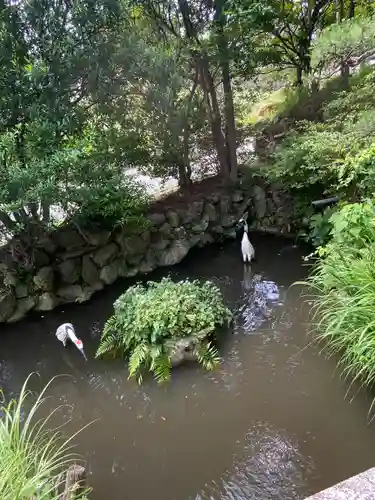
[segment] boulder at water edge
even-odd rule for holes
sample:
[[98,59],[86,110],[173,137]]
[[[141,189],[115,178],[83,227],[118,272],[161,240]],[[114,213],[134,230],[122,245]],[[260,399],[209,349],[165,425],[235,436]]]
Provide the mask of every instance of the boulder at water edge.
[[42,267],[36,274],[33,278],[36,290],[44,292],[48,292],[53,290],[54,286],[54,270],[50,267]]
[[81,286],[76,284],[72,284],[74,285],[69,285],[59,288],[56,293],[58,297],[62,299],[64,303],[72,303],[77,301],[81,303],[83,295],[83,290]]
[[56,296],[51,293],[47,292],[44,292],[43,294],[39,296],[38,301],[36,306],[36,310],[41,311],[49,311],[54,309],[58,303]]
[[264,190],[260,187],[260,186],[256,185],[253,188],[253,197],[254,207],[256,214],[257,219],[263,219],[263,217],[265,217],[267,209],[266,195]]
[[176,264],[180,262],[187,254],[189,252],[190,246],[189,242],[186,240],[175,240],[170,247],[160,253],[158,257],[158,262],[160,266],[171,266]]
[[58,269],[63,283],[69,284],[73,284],[79,281],[81,274],[81,262],[79,258],[74,259],[69,259],[65,260],[59,264]]
[[9,317],[11,317],[15,309],[16,305],[16,299],[11,289],[7,289],[9,290],[4,290],[0,292],[0,321],[2,322],[6,321]]
[[99,280],[99,272],[92,259],[90,255],[85,255],[82,259],[82,277],[85,283],[89,285],[94,286]]
[[28,296],[17,301],[17,306],[15,311],[11,317],[6,322],[11,323],[19,321],[26,316],[27,313],[35,307],[37,301],[36,297],[30,296]]
[[121,274],[122,276],[122,268],[123,264],[121,260],[117,259],[104,267],[103,268],[100,273],[100,278],[104,283],[108,285],[114,283]]

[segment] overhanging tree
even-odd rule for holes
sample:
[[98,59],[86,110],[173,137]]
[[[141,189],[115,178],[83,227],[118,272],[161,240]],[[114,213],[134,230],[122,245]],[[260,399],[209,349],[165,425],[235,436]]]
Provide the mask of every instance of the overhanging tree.
[[[12,231],[18,223],[29,227],[33,224],[48,223],[50,216],[50,205],[62,201],[56,196],[72,189],[66,174],[66,156],[71,161],[80,159],[73,138],[84,134],[88,110],[99,96],[100,82],[104,79],[110,52],[120,16],[119,4],[114,0],[85,1],[73,3],[62,0],[32,0],[28,2],[4,2],[0,9],[0,38],[3,49],[0,58],[0,82],[1,86],[0,107],[0,138],[1,220]],[[79,184],[88,179],[84,168]]]
[[[300,87],[303,83],[303,77],[311,72],[311,58],[310,54],[312,41],[317,30],[334,21],[332,14],[334,7],[334,0],[306,0],[302,1],[292,0],[241,0],[240,2],[232,1],[230,8],[232,22],[236,27],[239,34],[239,56],[247,61],[248,72],[254,70],[254,66],[268,64],[282,69],[293,68],[295,72],[295,83]],[[239,64],[244,66],[244,61]]]
[[[211,127],[212,139],[217,153],[221,174],[226,178],[236,179],[237,173],[236,138],[231,83],[230,58],[229,52],[230,48],[226,34],[226,3],[222,0],[214,2],[195,2],[184,0],[162,2],[157,0],[140,0],[138,1],[163,37],[173,37],[178,39],[185,49],[189,57],[192,82],[196,80],[204,96],[207,113]],[[223,83],[225,104],[222,112],[217,88],[219,83]]]

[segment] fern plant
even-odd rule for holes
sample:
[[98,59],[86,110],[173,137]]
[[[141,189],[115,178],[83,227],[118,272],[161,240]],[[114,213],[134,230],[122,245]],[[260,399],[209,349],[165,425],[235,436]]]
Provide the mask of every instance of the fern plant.
[[186,280],[174,282],[169,278],[165,278],[158,282],[148,282],[147,287],[140,284],[131,287],[117,299],[114,305],[114,314],[106,322],[96,356],[100,357],[107,355],[129,359],[129,377],[136,377],[141,384],[143,370],[148,368],[159,382],[170,379],[174,352],[192,348],[192,354],[205,369],[212,369],[218,364],[220,359],[217,350],[208,339],[214,333],[217,326],[222,325],[231,318],[231,312],[224,304],[220,290],[213,283]]

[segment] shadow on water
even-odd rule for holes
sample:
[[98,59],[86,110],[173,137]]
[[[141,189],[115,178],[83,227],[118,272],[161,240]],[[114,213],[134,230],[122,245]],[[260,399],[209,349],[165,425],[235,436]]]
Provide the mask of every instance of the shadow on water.
[[[221,289],[235,316],[233,331],[225,334],[220,343],[224,361],[216,372],[208,373],[191,364],[174,371],[172,383],[159,387],[150,378],[141,388],[127,378],[126,366],[120,361],[98,361],[93,358],[104,322],[112,312],[112,304],[130,282],[119,282],[103,291],[87,304],[75,305],[10,326],[2,327],[0,365],[0,383],[8,395],[16,395],[27,375],[33,371],[39,371],[43,384],[56,374],[70,374],[56,380],[51,389],[53,404],[69,403],[60,418],[67,422],[67,430],[72,433],[89,422],[99,419],[78,437],[78,450],[87,457],[94,500],[108,499],[111,491],[122,492],[123,498],[172,500],[195,499],[256,500],[299,499],[374,465],[375,425],[368,425],[367,414],[369,403],[364,393],[360,393],[351,404],[345,397],[347,387],[334,373],[335,361],[322,358],[306,336],[307,311],[300,298],[301,288],[289,286],[295,281],[304,278],[307,270],[301,266],[302,250],[281,239],[255,235],[258,261],[249,268],[244,268],[239,252],[238,242],[193,253],[179,266],[169,270],[174,279],[187,277],[213,280]],[[89,361],[85,362],[75,349],[63,349],[53,336],[57,326],[64,321],[72,321],[84,342]],[[158,279],[169,272],[159,270],[147,278]]]

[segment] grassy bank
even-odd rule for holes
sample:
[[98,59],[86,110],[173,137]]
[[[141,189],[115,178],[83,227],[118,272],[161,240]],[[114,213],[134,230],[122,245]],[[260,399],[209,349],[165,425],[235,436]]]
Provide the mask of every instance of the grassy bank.
[[[343,87],[340,78],[330,79],[317,94],[307,90],[292,94],[284,92],[285,102],[278,101],[280,91],[271,99],[269,95],[254,107],[254,130],[259,140],[270,138],[282,129],[285,134],[268,149],[259,164],[273,181],[279,181],[292,192],[301,203],[301,215],[310,218],[306,233],[312,244],[317,247],[312,270],[308,284],[313,295],[312,324],[315,337],[321,341],[328,355],[337,355],[344,375],[371,387],[375,380],[375,203],[375,96],[374,91],[375,69],[367,65],[351,77],[348,88]],[[339,206],[312,216],[308,200],[338,195],[342,200]],[[268,116],[261,112],[255,115],[255,110],[272,109]]]
[[[371,196],[375,189],[373,174],[375,167],[375,96],[373,91],[375,76],[374,67],[365,67],[352,77],[348,89],[343,89],[340,78],[331,79],[318,93],[306,90],[286,92],[284,103],[278,103],[278,114],[269,119],[258,121],[254,129],[258,144],[265,143],[267,147],[261,162],[273,180],[279,181],[303,199],[307,191],[317,196],[328,196],[340,193],[344,199],[351,200]],[[267,107],[268,95],[263,104]],[[258,108],[262,110],[262,103],[258,103]]]
[[[46,393],[52,381],[45,387],[37,398],[28,389],[30,376],[23,386],[18,400],[13,400],[1,407],[0,430],[0,499],[5,500],[58,500],[61,496],[61,491],[64,487],[66,470],[77,461],[77,456],[72,453],[72,442],[74,436],[68,439],[64,439],[59,429],[51,429],[51,420],[57,409],[41,418],[40,410],[44,415],[43,408],[46,398]],[[83,493],[77,496],[71,496],[76,500],[88,500]]]
[[322,341],[328,355],[337,355],[343,374],[369,387],[375,382],[375,313],[374,309],[375,297],[375,207],[371,201],[362,203],[346,204],[331,217],[330,221],[332,225],[330,234],[331,238],[329,242],[318,249],[318,258],[308,283],[314,295],[312,314],[312,324],[318,340]]

